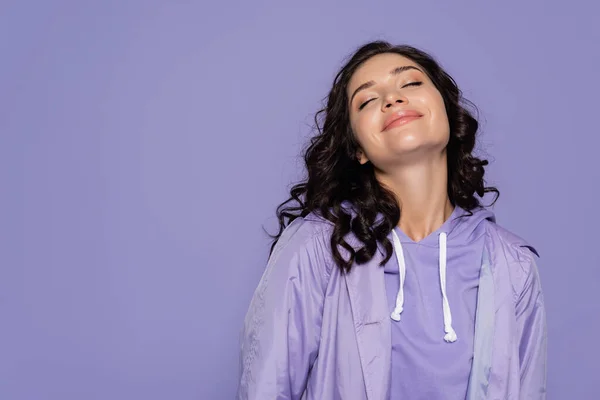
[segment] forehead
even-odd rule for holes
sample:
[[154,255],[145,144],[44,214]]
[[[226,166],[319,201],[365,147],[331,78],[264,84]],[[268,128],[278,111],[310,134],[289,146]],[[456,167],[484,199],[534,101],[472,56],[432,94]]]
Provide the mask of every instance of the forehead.
[[348,84],[347,91],[350,93],[357,87],[363,83],[368,81],[383,82],[389,75],[389,73],[393,68],[403,66],[413,66],[422,69],[419,65],[410,59],[401,55],[394,53],[384,53],[372,57],[363,63],[353,74]]

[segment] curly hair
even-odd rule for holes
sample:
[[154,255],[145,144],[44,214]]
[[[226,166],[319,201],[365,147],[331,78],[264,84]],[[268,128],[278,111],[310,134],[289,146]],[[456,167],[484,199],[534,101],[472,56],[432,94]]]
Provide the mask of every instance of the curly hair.
[[[474,194],[483,197],[487,191],[496,193],[493,205],[499,197],[499,191],[494,187],[486,187],[484,180],[484,167],[489,161],[474,157],[472,153],[476,142],[476,136],[479,123],[464,105],[477,109],[472,103],[464,98],[454,79],[445,72],[431,55],[412,46],[406,45],[393,45],[385,41],[378,40],[365,44],[358,48],[336,75],[325,106],[315,114],[314,119],[317,132],[303,153],[307,174],[306,179],[292,186],[289,198],[278,206],[276,212],[279,223],[279,232],[275,235],[269,235],[273,240],[269,254],[273,252],[274,247],[286,226],[298,217],[304,217],[312,212],[331,222],[333,226],[330,242],[333,259],[343,274],[349,272],[354,264],[363,264],[371,260],[377,249],[377,242],[382,243],[386,255],[379,265],[384,265],[393,254],[393,247],[387,236],[400,221],[400,209],[395,195],[377,181],[371,161],[361,165],[356,156],[359,145],[350,126],[347,87],[353,74],[365,61],[378,54],[395,53],[410,59],[423,68],[443,98],[450,128],[450,136],[447,148],[448,184],[447,188],[449,199],[453,206],[457,205],[469,212],[482,206]],[[351,231],[362,244],[362,248],[356,250],[344,239]],[[350,256],[346,261],[339,252],[338,245],[347,250]],[[342,203],[351,204],[355,214],[354,219]]]

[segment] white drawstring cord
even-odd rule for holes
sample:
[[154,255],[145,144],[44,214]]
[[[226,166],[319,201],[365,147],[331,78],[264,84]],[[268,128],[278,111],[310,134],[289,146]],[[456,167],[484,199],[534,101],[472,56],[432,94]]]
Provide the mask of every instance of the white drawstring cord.
[[404,284],[406,269],[403,251],[401,243],[399,239],[395,230],[392,230],[393,236],[393,242],[397,260],[399,268],[399,289],[397,295],[395,308],[391,314],[391,318],[396,321],[401,321],[401,314],[403,310],[404,296]]
[[439,263],[440,283],[443,299],[443,307],[444,329],[446,333],[443,339],[447,342],[454,342],[457,340],[457,336],[452,326],[452,316],[446,292],[446,255],[447,234],[443,231],[439,236],[439,249],[440,247]]

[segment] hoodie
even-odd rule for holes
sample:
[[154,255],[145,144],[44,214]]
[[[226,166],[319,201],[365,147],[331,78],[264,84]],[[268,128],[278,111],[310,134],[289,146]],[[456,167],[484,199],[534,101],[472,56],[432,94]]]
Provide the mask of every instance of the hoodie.
[[384,277],[391,322],[391,339],[392,343],[390,400],[399,399],[465,399],[473,358],[476,308],[485,230],[484,219],[495,220],[492,212],[483,208],[474,209],[471,215],[457,205],[448,219],[436,230],[416,243],[397,226],[392,233],[392,240],[395,256],[394,261],[386,263]]
[[[463,219],[467,224],[455,224],[454,218],[416,246],[409,242],[397,228],[387,238],[394,243],[394,232],[405,252],[405,282],[399,322],[390,316],[396,308],[398,286],[391,287],[392,299],[386,295],[386,268],[399,269],[398,257],[393,256],[384,263],[387,254],[380,245],[372,259],[364,264],[354,265],[350,273],[343,273],[337,266],[331,252],[332,223],[314,213],[295,219],[286,227],[271,254],[259,283],[254,292],[240,332],[240,376],[237,400],[289,399],[297,400],[390,400],[392,389],[399,390],[401,381],[427,386],[425,392],[404,397],[408,399],[436,398],[431,393],[431,387],[439,386],[449,392],[442,398],[458,398],[466,374],[464,364],[469,356],[473,288],[458,295],[457,282],[467,281],[473,272],[470,264],[457,263],[458,256],[476,252],[479,234],[483,231],[483,247],[477,291],[473,361],[468,383],[467,400],[501,400],[546,399],[546,315],[535,249],[524,239],[495,223],[492,216],[480,210],[475,216]],[[428,362],[437,373],[419,381],[398,375],[398,354],[392,371],[392,331],[396,339],[400,329],[408,329],[416,321],[427,327],[410,336],[405,347],[412,347],[408,359],[417,359],[423,372]],[[437,299],[412,296],[415,274],[428,267],[433,277],[426,286]],[[447,268],[447,307],[442,305],[440,267],[443,273]],[[346,237],[348,244],[358,251],[364,244],[350,232]],[[413,261],[423,254],[431,255],[432,259],[419,266]],[[457,339],[443,328],[444,314]],[[417,311],[416,307],[433,310],[430,316]],[[349,252],[340,246],[341,256],[347,259]],[[453,365],[448,361],[454,356],[459,357]],[[447,252],[440,257],[439,250],[445,248]],[[429,308],[421,307],[421,303],[432,304]]]

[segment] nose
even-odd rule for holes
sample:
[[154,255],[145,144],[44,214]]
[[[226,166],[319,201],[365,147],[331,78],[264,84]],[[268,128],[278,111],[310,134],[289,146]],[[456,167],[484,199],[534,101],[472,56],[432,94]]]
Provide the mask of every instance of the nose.
[[408,102],[408,99],[400,93],[396,91],[388,93],[385,97],[385,101],[383,102],[384,106],[383,105],[383,110],[388,109],[394,106],[394,104],[398,103],[402,104]]

